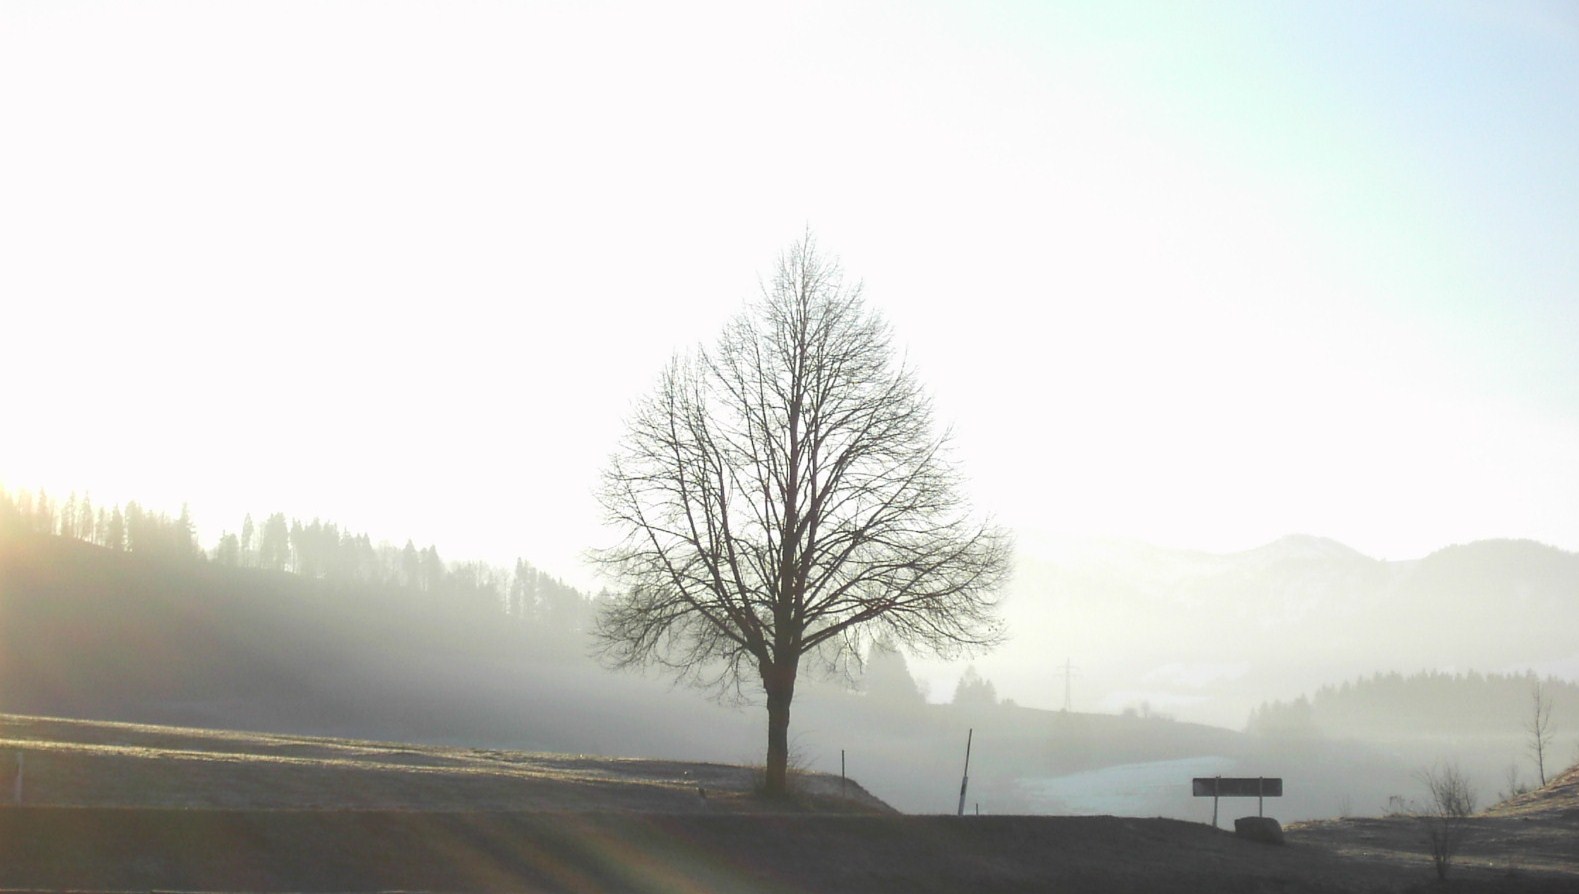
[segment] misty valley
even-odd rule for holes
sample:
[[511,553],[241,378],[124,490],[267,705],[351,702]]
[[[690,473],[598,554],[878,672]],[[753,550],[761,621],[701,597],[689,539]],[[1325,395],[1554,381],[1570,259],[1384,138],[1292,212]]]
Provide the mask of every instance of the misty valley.
[[[1267,810],[1284,822],[1342,816],[1377,816],[1419,797],[1421,769],[1452,762],[1464,768],[1484,804],[1539,784],[1527,733],[1532,689],[1539,683],[1558,722],[1544,759],[1548,778],[1575,761],[1579,690],[1571,680],[1529,669],[1573,667],[1571,630],[1579,628],[1579,557],[1535,543],[1490,542],[1450,548],[1410,564],[1380,563],[1324,541],[1295,537],[1245,555],[1212,557],[1133,546],[1025,561],[1006,611],[1013,637],[1001,652],[1040,659],[1050,689],[1059,689],[1058,664],[1046,646],[1087,630],[1108,634],[1082,651],[1072,689],[1087,699],[1097,677],[1117,693],[1143,693],[1111,710],[1067,710],[1019,705],[973,666],[949,690],[919,683],[907,656],[880,643],[846,673],[806,677],[794,709],[791,770],[849,775],[877,797],[908,814],[955,811],[967,735],[973,740],[966,812],[989,814],[1092,814],[1210,820],[1210,802],[1191,797],[1192,776],[1278,776],[1287,789]],[[44,494],[3,494],[0,514],[0,712],[527,751],[761,765],[761,723],[749,689],[720,699],[654,674],[611,673],[591,655],[586,636],[598,601],[520,560],[512,570],[440,559],[435,548],[377,546],[321,521],[304,524],[277,514],[200,549],[189,521],[132,506],[95,508],[74,496],[61,505]],[[1246,670],[1214,685],[1161,687],[1157,667],[1239,664]],[[1222,713],[1244,705],[1236,722],[1190,723],[1184,693]],[[1255,635],[1215,636],[1190,625],[1203,614]]]
[[1579,469],[1579,17],[1574,0],[1414,2],[598,3],[405,1],[67,3],[0,1],[0,366],[9,428],[0,437],[0,891],[479,892],[550,894],[1420,894],[1570,894],[1579,889]]

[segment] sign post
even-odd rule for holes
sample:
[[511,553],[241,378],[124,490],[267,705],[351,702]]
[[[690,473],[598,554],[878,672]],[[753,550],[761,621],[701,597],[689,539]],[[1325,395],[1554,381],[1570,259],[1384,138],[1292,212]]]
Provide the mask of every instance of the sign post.
[[1283,780],[1279,777],[1241,777],[1200,777],[1192,779],[1192,795],[1198,797],[1213,797],[1213,827],[1218,827],[1218,799],[1222,797],[1258,797],[1258,815],[1264,816],[1264,798],[1269,797],[1280,797],[1283,793]]

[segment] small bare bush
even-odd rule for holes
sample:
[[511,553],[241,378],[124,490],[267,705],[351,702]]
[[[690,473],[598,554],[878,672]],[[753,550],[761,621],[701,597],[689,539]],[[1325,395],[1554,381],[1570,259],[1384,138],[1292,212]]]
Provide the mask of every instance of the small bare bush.
[[1455,763],[1422,772],[1418,777],[1428,790],[1428,801],[1414,812],[1425,828],[1433,865],[1439,879],[1444,880],[1469,831],[1470,819],[1477,807],[1475,794],[1467,778]]
[[1533,788],[1521,780],[1519,774],[1518,767],[1516,763],[1509,765],[1505,775],[1507,790],[1498,793],[1498,802],[1504,802],[1531,792]]

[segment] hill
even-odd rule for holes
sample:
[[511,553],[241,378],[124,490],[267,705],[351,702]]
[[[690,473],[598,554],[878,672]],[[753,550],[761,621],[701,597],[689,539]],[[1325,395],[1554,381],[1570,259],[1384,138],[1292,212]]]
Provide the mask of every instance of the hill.
[[[272,570],[116,550],[57,536],[17,531],[0,538],[0,712],[514,751],[572,753],[739,764],[760,761],[764,740],[759,712],[719,705],[664,680],[607,672],[587,657],[583,632],[564,618],[521,618],[432,602],[402,591],[328,582]],[[968,807],[988,813],[1108,813],[1205,819],[1188,786],[1190,776],[1216,773],[1297,776],[1278,815],[1295,819],[1334,815],[1347,804],[1379,810],[1387,793],[1404,790],[1415,767],[1336,742],[1286,743],[1142,713],[1111,715],[1053,712],[990,702],[937,705],[924,702],[899,660],[889,681],[804,681],[796,706],[793,751],[800,766],[837,774],[845,765],[887,803],[907,812],[952,812],[957,804],[964,741],[975,730]]]
[[708,814],[796,810],[831,813],[894,813],[854,781],[810,773],[797,774],[793,803],[766,803],[754,794],[760,782],[753,768],[718,764],[535,753],[11,715],[0,715],[0,788],[10,797],[16,772],[11,755],[20,755],[23,780],[21,804],[81,808],[174,808],[480,811],[624,811]]
[[[1552,884],[1551,890],[1579,890],[1579,765],[1575,765],[1541,788],[1497,804],[1467,819],[1465,839],[1454,861],[1453,878],[1468,877],[1496,891],[1542,890],[1542,884]],[[1326,849],[1338,856],[1378,867],[1378,873],[1428,865],[1420,821],[1408,815],[1377,818],[1351,818],[1294,824],[1287,830],[1291,840]]]
[[1074,708],[1108,713],[1148,705],[1153,711],[1217,725],[1241,728],[1252,708],[1270,699],[1291,699],[1335,682],[1379,673],[1430,670],[1533,671],[1579,681],[1579,647],[1567,632],[1579,626],[1579,555],[1532,541],[1496,540],[1450,546],[1417,559],[1389,560],[1370,557],[1331,540],[1297,535],[1242,552],[1220,554],[1165,548],[1123,540],[1029,541],[1020,545],[1016,576],[1004,611],[1013,639],[977,664],[1006,693],[1048,693],[1065,658],[1075,664]]
[[575,625],[503,617],[499,613],[418,600],[407,590],[322,582],[289,573],[117,551],[68,538],[15,531],[0,537],[0,712],[436,743],[480,742],[524,750],[643,754],[684,753],[699,726],[744,749],[748,740],[722,731],[716,707],[655,681],[605,673],[585,656],[585,640]]
[[[320,578],[180,556],[116,550],[70,538],[0,529],[0,712],[464,747],[744,764],[759,761],[764,748],[761,714],[749,706],[722,706],[660,678],[609,673],[586,655],[585,610],[512,615],[469,601],[434,601],[435,592]],[[804,679],[796,700],[793,751],[801,767],[835,773],[846,767],[883,800],[906,813],[950,812],[957,806],[964,743],[975,730],[968,807],[986,813],[1101,813],[1205,819],[1187,781],[1195,775],[1281,775],[1291,780],[1277,815],[1287,820],[1380,812],[1392,795],[1407,796],[1419,788],[1413,774],[1440,758],[1460,758],[1482,792],[1495,791],[1509,765],[1522,757],[1521,727],[1512,722],[1501,736],[1484,729],[1443,729],[1397,741],[1344,739],[1340,728],[1325,736],[1256,735],[1180,721],[1145,706],[1114,714],[1047,711],[989,700],[929,705],[918,691],[902,658],[891,656],[890,665],[856,681]],[[1369,562],[1331,541],[1289,540],[1232,561],[1245,567],[1309,569],[1308,562]],[[1197,594],[1196,571],[1175,579],[1168,563],[1141,563],[1130,572]],[[1238,683],[1267,697],[1282,678],[1270,672]],[[1303,674],[1302,653],[1293,644],[1279,662]],[[1490,716],[1448,708],[1445,714],[1483,721]]]

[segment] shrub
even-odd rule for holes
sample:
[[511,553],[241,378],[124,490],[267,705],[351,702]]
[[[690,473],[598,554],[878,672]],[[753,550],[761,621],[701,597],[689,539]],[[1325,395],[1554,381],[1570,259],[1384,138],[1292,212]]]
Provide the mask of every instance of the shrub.
[[1428,790],[1428,802],[1414,813],[1425,828],[1433,865],[1439,879],[1445,880],[1447,873],[1469,830],[1470,818],[1476,809],[1476,797],[1467,778],[1455,763],[1422,772],[1418,777]]

